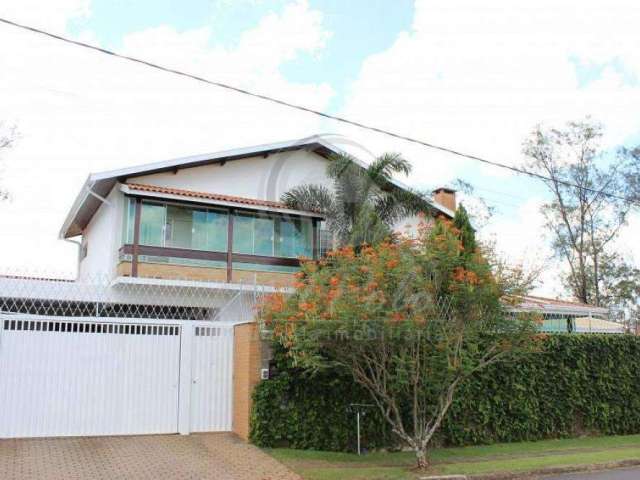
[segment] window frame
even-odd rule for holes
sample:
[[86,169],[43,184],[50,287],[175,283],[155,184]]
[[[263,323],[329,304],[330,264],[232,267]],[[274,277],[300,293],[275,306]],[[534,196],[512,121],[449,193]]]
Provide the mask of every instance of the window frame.
[[[291,220],[309,221],[311,230],[311,245],[308,249],[312,259],[318,259],[320,250],[320,225],[322,217],[290,213],[221,205],[212,205],[207,203],[186,201],[182,202],[148,196],[125,194],[127,206],[123,220],[123,244],[120,250],[121,256],[130,257],[132,262],[132,276],[137,276],[137,264],[139,256],[162,256],[163,251],[167,257],[190,259],[220,260],[225,256],[227,265],[227,281],[230,282],[234,263],[253,264],[291,267],[300,265],[299,257],[284,257],[275,255],[277,251],[278,234],[277,219],[282,217]],[[181,247],[166,247],[166,213],[168,205],[197,210],[203,210],[226,214],[226,228],[227,247],[225,251],[219,251],[199,250]],[[235,252],[233,247],[234,219],[237,214],[244,214],[255,217],[267,217],[273,219],[273,255],[260,255]],[[140,220],[142,208],[145,203],[165,206],[165,222],[163,228],[163,246],[149,246],[141,244],[135,244],[136,230],[141,225],[136,225],[136,221]],[[134,220],[131,230],[133,239],[129,244],[129,220]],[[256,242],[252,238],[252,246]]]

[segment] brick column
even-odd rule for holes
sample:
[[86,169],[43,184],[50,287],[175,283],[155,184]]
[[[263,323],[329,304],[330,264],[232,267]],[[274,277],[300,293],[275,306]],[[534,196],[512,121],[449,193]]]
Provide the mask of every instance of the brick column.
[[261,345],[257,323],[254,322],[235,326],[234,331],[234,351],[233,404],[233,432],[244,440],[248,440],[251,409],[251,397],[253,389],[260,380],[261,356]]

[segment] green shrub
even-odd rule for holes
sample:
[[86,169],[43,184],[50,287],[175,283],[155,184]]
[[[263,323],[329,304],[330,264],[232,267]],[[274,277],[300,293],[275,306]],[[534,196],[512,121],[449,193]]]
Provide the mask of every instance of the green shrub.
[[[568,334],[550,336],[545,343],[543,352],[528,355],[516,363],[498,364],[482,371],[462,385],[438,435],[438,443],[448,445],[482,444],[575,436],[585,434],[623,434],[640,433],[640,370],[637,363],[640,358],[640,338],[626,335],[587,335]],[[310,376],[291,367],[285,355],[281,352],[276,355],[277,377],[261,383],[255,390],[251,437],[255,444],[266,447],[287,446],[294,448],[342,451],[353,450],[355,445],[355,413],[348,408],[350,403],[371,403],[369,396],[350,377],[335,371]],[[394,439],[377,409],[370,409],[362,422],[363,444],[370,449],[394,446]]]

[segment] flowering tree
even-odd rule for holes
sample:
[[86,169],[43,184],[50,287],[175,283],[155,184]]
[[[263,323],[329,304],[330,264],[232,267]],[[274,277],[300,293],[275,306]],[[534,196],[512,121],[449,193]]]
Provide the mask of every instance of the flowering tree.
[[506,313],[500,299],[507,293],[514,294],[514,286],[493,275],[489,264],[476,246],[473,230],[464,225],[465,219],[456,218],[457,223],[439,219],[432,229],[422,228],[418,239],[398,239],[356,249],[348,246],[332,252],[322,261],[304,263],[293,293],[288,296],[278,294],[268,297],[260,309],[260,317],[298,365],[310,369],[341,368],[351,373],[355,381],[364,387],[398,438],[415,451],[418,467],[427,468],[427,447],[445,416],[460,383],[475,372],[496,362],[513,358],[515,354],[535,348],[536,326],[529,318],[515,318]]

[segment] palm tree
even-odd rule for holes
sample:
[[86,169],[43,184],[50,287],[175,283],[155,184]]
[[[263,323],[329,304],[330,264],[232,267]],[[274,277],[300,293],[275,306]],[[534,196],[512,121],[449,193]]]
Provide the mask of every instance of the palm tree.
[[331,157],[327,169],[327,176],[332,182],[332,188],[316,184],[305,184],[292,189],[282,195],[281,201],[293,209],[322,212],[326,215],[327,226],[338,245],[358,245],[375,243],[389,237],[392,232],[392,226],[403,218],[421,212],[431,212],[433,208],[427,196],[411,189],[402,189],[392,182],[392,175],[399,173],[407,175],[411,172],[411,164],[398,154],[388,153],[377,158],[366,168],[359,165],[352,156],[344,154]]

